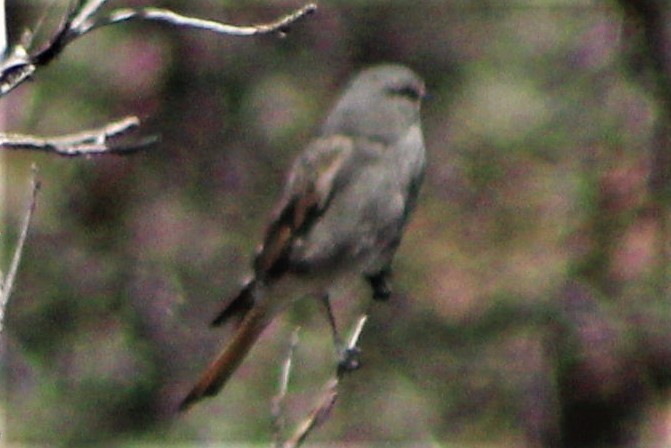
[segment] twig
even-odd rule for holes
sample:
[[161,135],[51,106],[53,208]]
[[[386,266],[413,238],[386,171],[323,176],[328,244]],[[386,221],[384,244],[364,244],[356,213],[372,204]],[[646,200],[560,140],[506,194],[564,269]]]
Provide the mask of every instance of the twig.
[[255,35],[276,33],[282,36],[286,34],[290,26],[300,19],[316,11],[317,6],[311,3],[279,19],[269,23],[249,26],[236,26],[215,21],[195,18],[182,15],[166,9],[149,7],[141,9],[120,9],[112,12],[108,17],[93,24],[92,28],[87,31],[109,25],[134,20],[149,20],[162,22],[181,27],[185,27],[210,31],[220,34],[245,37]]
[[7,276],[2,282],[0,278],[0,333],[2,332],[5,310],[11,294],[22,255],[24,246],[36,205],[37,195],[41,184],[37,178],[37,168],[33,164],[31,179],[31,197],[25,214],[23,223]]
[[288,390],[288,386],[295,350],[298,344],[300,327],[298,325],[292,333],[290,345],[286,357],[282,366],[277,396],[273,397],[271,410],[272,416],[272,421],[274,437],[274,446],[277,448],[282,448],[282,439],[286,424],[284,408],[284,403]]
[[368,318],[367,314],[360,316],[349,340],[347,348],[351,350],[355,348],[362,333]]
[[158,137],[149,137],[124,145],[111,145],[110,139],[126,134],[140,126],[139,118],[133,116],[129,116],[122,119],[97,128],[61,136],[45,137],[37,137],[32,135],[12,134],[6,134],[0,133],[0,149],[17,150],[28,150],[52,152],[64,156],[94,155],[115,153],[122,154],[133,152],[144,148],[156,142]]
[[[310,413],[297,427],[297,428],[290,438],[281,446],[284,448],[295,448],[301,446],[311,431],[323,423],[329,415],[335,404],[338,396],[338,387],[341,380],[345,374],[353,370],[339,367],[334,377],[328,380],[325,390],[316,407]],[[348,342],[347,349],[350,352],[354,352],[368,317],[364,313],[358,320]]]
[[76,39],[98,28],[134,20],[146,20],[162,22],[177,26],[211,31],[220,34],[236,36],[249,36],[276,33],[281,36],[287,32],[290,26],[304,17],[316,11],[317,6],[311,3],[270,23],[247,26],[236,26],[215,21],[195,18],[181,15],[169,10],[151,7],[136,9],[127,8],[114,10],[104,17],[95,17],[108,0],[80,0],[72,9],[54,35],[44,48],[31,54],[23,45],[16,45],[7,59],[0,62],[0,98],[31,77],[36,72],[37,68],[48,64]]
[[7,31],[5,9],[5,0],[0,0],[0,62],[4,58],[7,47]]

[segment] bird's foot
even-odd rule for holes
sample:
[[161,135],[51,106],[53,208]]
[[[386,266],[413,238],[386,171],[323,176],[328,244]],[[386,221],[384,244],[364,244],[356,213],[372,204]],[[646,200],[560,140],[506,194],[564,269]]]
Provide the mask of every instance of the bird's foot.
[[390,274],[386,271],[382,271],[376,274],[367,276],[366,278],[370,285],[373,291],[373,299],[376,300],[383,301],[387,300],[391,296],[392,292],[390,284],[388,278]]
[[356,370],[360,368],[361,364],[360,358],[361,350],[357,347],[349,347],[340,351],[338,366],[338,375]]

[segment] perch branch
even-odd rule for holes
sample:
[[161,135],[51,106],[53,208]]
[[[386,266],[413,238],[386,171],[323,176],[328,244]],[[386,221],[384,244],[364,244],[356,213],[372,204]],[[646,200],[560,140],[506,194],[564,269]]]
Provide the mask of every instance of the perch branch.
[[7,276],[4,280],[0,278],[0,333],[2,332],[5,310],[11,294],[22,255],[24,246],[35,209],[36,205],[37,196],[40,186],[39,180],[37,178],[37,169],[34,164],[32,168],[31,185],[31,195],[28,206],[25,213],[23,222]]
[[279,448],[283,447],[282,438],[286,425],[286,420],[284,416],[284,401],[287,394],[289,381],[295,350],[298,344],[300,327],[296,327],[292,333],[290,345],[286,357],[282,366],[279,383],[278,391],[277,395],[273,398],[271,412],[274,437],[274,447]]
[[45,137],[38,137],[30,135],[0,133],[0,148],[12,150],[29,150],[49,152],[64,156],[74,156],[108,154],[112,153],[121,154],[137,151],[156,142],[157,137],[149,137],[124,145],[111,144],[111,139],[126,134],[139,126],[139,119],[134,116],[130,116],[108,124],[102,127],[61,136]]
[[180,27],[208,30],[216,33],[235,36],[250,36],[262,34],[273,34],[284,35],[295,22],[316,11],[317,6],[311,3],[270,23],[247,26],[236,26],[220,22],[184,16],[166,9],[148,7],[137,9],[126,8],[114,10],[102,17],[96,17],[100,10],[109,0],[79,0],[70,11],[50,41],[41,49],[33,53],[29,52],[25,45],[19,44],[12,49],[10,56],[0,62],[0,98],[33,76],[38,67],[48,64],[76,39],[98,28],[134,20],[158,21]]
[[5,54],[7,47],[7,32],[5,10],[5,0],[0,0],[0,61],[2,60]]
[[[295,431],[287,441],[282,444],[278,442],[280,440],[276,432],[276,446],[284,448],[296,448],[302,445],[310,433],[327,419],[336,402],[338,395],[338,387],[345,374],[355,369],[359,365],[357,364],[350,368],[343,368],[339,365],[335,375],[327,381],[324,392],[319,400],[317,405],[297,427]],[[294,349],[292,348],[285,362],[280,383],[280,392],[275,400],[274,407],[274,412],[279,412],[281,409],[281,403],[286,395],[286,389],[288,381]],[[365,326],[368,316],[365,314],[358,319],[347,344],[347,351],[352,352],[357,352],[356,346]],[[292,340],[292,347],[296,344],[298,340]],[[276,421],[278,416],[274,416]]]

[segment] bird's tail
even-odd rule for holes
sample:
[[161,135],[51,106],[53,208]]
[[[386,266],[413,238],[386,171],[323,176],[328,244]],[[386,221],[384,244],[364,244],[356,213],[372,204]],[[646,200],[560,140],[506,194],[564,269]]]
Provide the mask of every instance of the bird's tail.
[[255,301],[254,297],[258,290],[258,283],[256,279],[252,279],[245,284],[238,294],[226,303],[211,322],[210,325],[214,327],[222,325],[235,317],[238,322],[241,322],[254,305]]
[[179,407],[179,411],[184,411],[203,398],[215,395],[219,392],[241,363],[263,331],[274,317],[264,307],[254,306],[249,310],[237,329],[232,340],[209,366],[202,375],[199,381],[181,403]]

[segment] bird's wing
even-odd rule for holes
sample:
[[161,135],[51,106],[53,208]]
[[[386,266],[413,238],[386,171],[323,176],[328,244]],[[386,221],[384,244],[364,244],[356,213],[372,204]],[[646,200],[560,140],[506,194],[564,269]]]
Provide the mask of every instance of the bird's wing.
[[291,268],[289,258],[292,243],[298,237],[307,233],[317,219],[327,208],[335,190],[334,186],[338,183],[344,166],[351,161],[354,150],[354,143],[351,138],[339,134],[315,140],[295,162],[282,197],[275,208],[262,245],[258,249],[254,264],[256,276],[268,279],[276,278]]
[[254,291],[258,281],[272,281],[291,268],[289,258],[292,244],[296,238],[306,233],[317,219],[327,208],[342,169],[351,159],[354,146],[352,139],[342,136],[331,136],[316,140],[310,144],[295,162],[281,198],[273,211],[263,242],[258,248],[254,262],[255,275],[245,285],[238,294],[226,302],[211,323],[212,327],[222,325],[237,316],[239,323],[254,306]]

